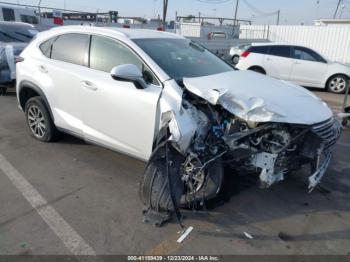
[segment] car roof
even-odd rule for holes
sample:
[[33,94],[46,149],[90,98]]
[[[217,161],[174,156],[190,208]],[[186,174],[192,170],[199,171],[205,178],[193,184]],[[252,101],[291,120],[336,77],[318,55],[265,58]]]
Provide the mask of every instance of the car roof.
[[31,24],[22,22],[12,22],[4,21],[0,21],[0,26],[15,27],[30,27],[35,28],[35,26]]
[[65,32],[74,31],[89,33],[100,33],[106,35],[115,35],[113,34],[121,35],[130,39],[158,38],[179,39],[185,39],[182,36],[175,34],[161,31],[145,29],[134,29],[124,28],[110,27],[106,27],[88,26],[84,25],[82,26],[65,26],[52,28],[50,31],[59,31],[63,33]]
[[277,42],[272,43],[270,42],[258,43],[254,42],[256,43],[252,43],[252,46],[296,46],[291,44],[285,43],[275,43]]

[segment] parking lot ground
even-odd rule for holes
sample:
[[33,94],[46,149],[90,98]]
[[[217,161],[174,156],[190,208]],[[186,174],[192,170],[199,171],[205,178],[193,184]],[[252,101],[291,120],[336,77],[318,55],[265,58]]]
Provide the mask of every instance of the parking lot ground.
[[[138,182],[145,166],[143,162],[84,142],[66,134],[58,143],[47,144],[38,142],[29,136],[25,126],[24,115],[18,110],[15,95],[11,94],[0,99],[0,254],[82,254],[91,252],[102,255],[117,254],[340,254],[350,254],[350,131],[345,129],[339,142],[331,165],[322,184],[322,190],[316,190],[309,194],[304,180],[299,176],[292,176],[286,181],[266,190],[259,189],[258,185],[242,180],[237,180],[239,191],[236,191],[229,201],[209,211],[185,211],[185,226],[193,226],[194,230],[181,245],[176,242],[180,228],[176,221],[159,228],[142,223],[142,205],[138,196]],[[340,111],[343,96],[320,92],[314,92],[328,102],[335,111]],[[244,236],[244,231],[252,235],[252,240]]]

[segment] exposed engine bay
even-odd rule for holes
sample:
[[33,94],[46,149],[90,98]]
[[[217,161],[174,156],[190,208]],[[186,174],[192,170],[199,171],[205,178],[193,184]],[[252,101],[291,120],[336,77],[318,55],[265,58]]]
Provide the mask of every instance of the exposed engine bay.
[[190,140],[186,140],[181,132],[181,127],[168,117],[168,126],[164,126],[163,139],[157,142],[158,146],[155,150],[147,166],[141,186],[141,198],[146,206],[145,213],[145,221],[160,225],[171,217],[171,213],[176,213],[180,220],[178,208],[193,208],[204,201],[214,198],[219,192],[222,186],[224,174],[224,167],[229,166],[232,172],[248,175],[253,174],[258,175],[262,187],[267,188],[274,184],[284,180],[289,173],[299,170],[305,165],[309,165],[311,171],[308,180],[308,190],[312,191],[320,182],[330,162],[333,149],[340,134],[340,123],[332,117],[317,124],[292,124],[288,123],[248,121],[230,112],[223,105],[218,103],[214,104],[203,98],[187,90],[182,93],[180,115],[188,115],[195,123],[195,128]]

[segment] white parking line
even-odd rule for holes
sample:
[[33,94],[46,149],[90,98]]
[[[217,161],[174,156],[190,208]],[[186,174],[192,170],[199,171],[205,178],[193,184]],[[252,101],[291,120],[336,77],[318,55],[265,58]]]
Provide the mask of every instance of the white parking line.
[[11,180],[14,185],[48,225],[57,236],[64,244],[69,250],[73,254],[77,256],[86,255],[90,255],[95,256],[96,254],[92,247],[90,247],[78,233],[66,222],[52,206],[48,205],[48,203],[32,185],[8,162],[4,156],[0,154],[0,168],[7,177]]

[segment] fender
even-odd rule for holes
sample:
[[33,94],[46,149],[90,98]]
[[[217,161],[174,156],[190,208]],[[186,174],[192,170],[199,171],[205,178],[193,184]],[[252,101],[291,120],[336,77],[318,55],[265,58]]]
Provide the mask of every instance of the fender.
[[44,102],[45,105],[49,112],[50,116],[54,123],[54,118],[50,105],[46,96],[42,90],[39,86],[29,81],[24,80],[18,84],[18,90],[17,88],[18,96],[18,100],[20,108],[23,111],[25,111],[25,106],[22,96],[22,92],[24,88],[28,88],[33,90],[35,92],[41,97]]

